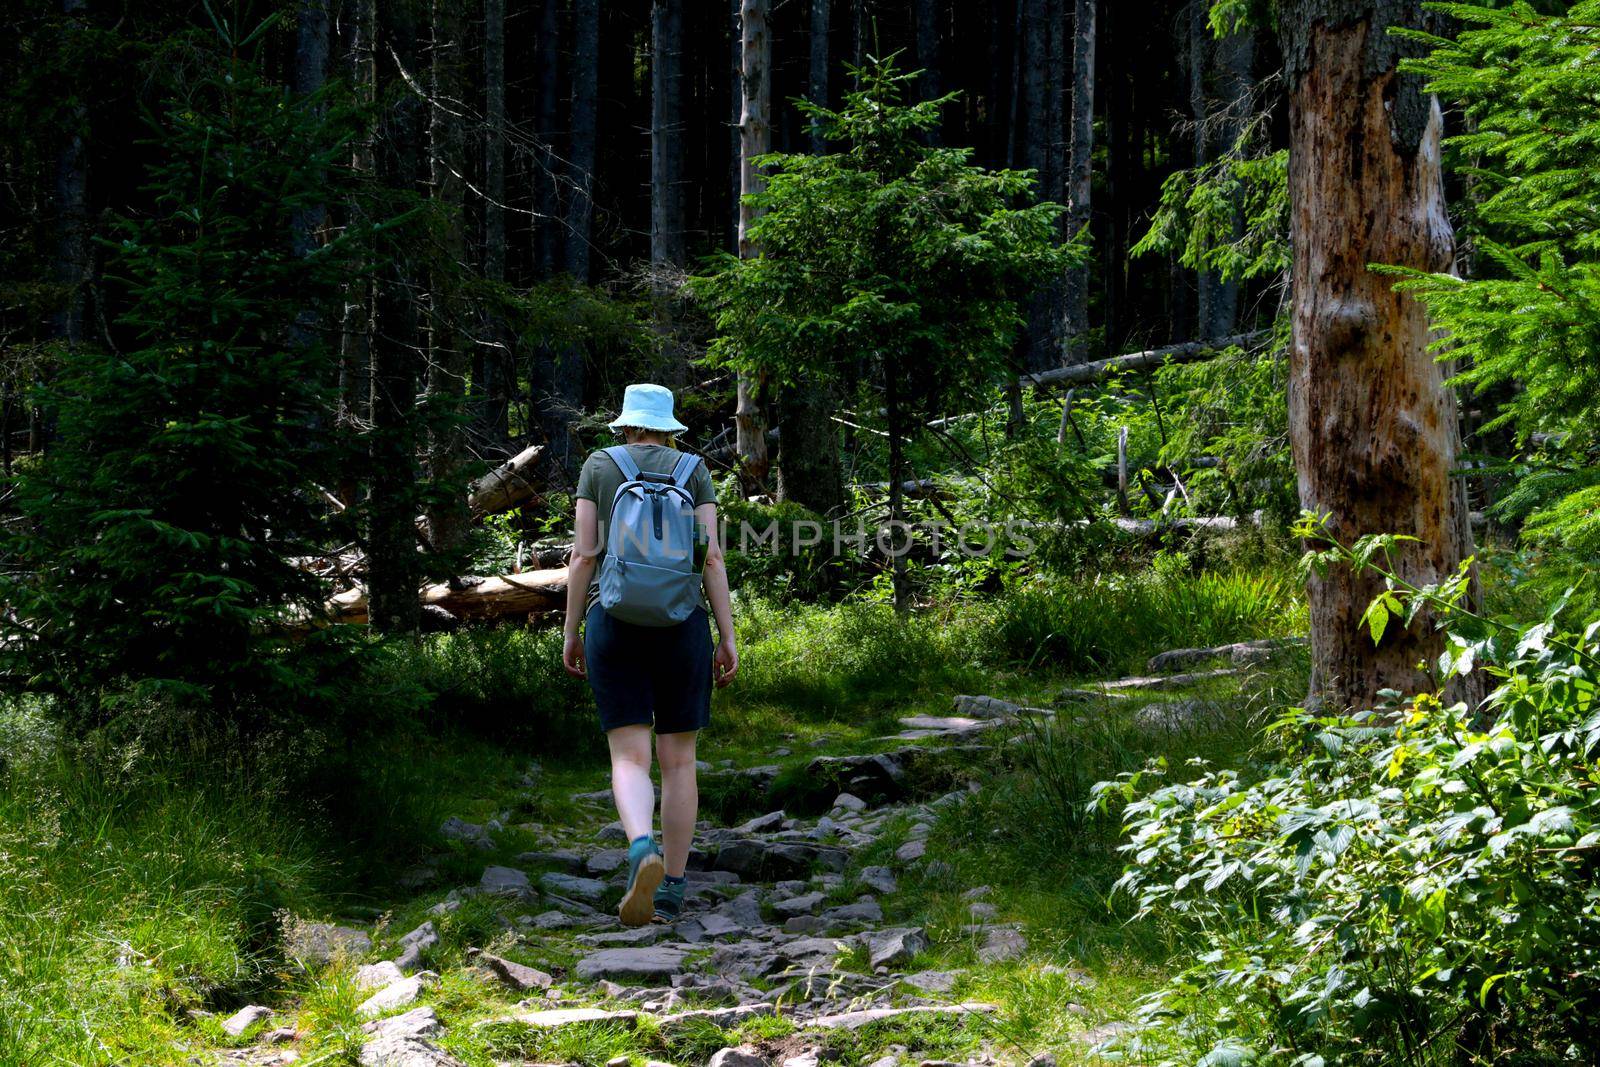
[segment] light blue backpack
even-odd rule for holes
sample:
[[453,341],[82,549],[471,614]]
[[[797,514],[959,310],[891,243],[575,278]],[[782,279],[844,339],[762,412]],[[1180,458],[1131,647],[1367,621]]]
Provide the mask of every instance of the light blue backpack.
[[698,604],[701,578],[694,565],[696,528],[693,499],[686,485],[700,458],[684,453],[670,475],[642,473],[623,445],[603,450],[620,469],[624,480],[613,499],[607,535],[607,551],[599,572],[599,602],[609,615],[621,621],[646,626],[669,626],[686,620]]

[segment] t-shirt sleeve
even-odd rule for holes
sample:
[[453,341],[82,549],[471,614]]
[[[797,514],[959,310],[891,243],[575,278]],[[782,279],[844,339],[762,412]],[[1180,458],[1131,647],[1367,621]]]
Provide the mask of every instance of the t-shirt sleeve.
[[580,472],[575,493],[576,498],[598,502],[597,489],[597,473],[596,469],[601,456],[600,452],[589,455]]
[[717,500],[714,483],[704,460],[696,465],[694,472],[690,478],[689,486],[695,506],[699,506],[703,504],[715,504]]

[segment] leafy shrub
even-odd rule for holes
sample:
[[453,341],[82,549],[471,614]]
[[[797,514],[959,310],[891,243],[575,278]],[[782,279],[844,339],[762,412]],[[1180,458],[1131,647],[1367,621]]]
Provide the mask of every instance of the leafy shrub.
[[1232,770],[1211,770],[1192,781],[1150,789],[1148,770],[1097,787],[1101,802],[1124,796],[1129,866],[1119,884],[1146,916],[1171,916],[1199,930],[1209,949],[1139,1009],[1143,1028],[1131,1042],[1153,1061],[1340,1063],[1589,1062],[1600,1048],[1591,1023],[1600,1009],[1600,891],[1596,879],[1600,840],[1600,702],[1596,698],[1600,622],[1570,634],[1546,622],[1509,635],[1453,643],[1442,664],[1445,674],[1483,667],[1501,683],[1478,712],[1422,694],[1395,708],[1345,719],[1293,712],[1273,727],[1286,755],[1255,782]]

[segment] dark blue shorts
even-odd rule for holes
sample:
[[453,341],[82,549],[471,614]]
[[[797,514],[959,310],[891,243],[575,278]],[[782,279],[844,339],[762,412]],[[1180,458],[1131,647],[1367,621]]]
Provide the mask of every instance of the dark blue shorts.
[[713,648],[708,613],[700,606],[684,622],[668,627],[641,626],[612,619],[597,602],[587,610],[584,639],[588,678],[604,731],[627,725],[653,725],[656,733],[679,733],[704,729],[710,721]]

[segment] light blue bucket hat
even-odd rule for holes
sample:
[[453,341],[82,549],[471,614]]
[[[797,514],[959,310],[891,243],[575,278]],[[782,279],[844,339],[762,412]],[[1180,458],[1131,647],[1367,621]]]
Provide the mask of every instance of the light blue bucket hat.
[[610,428],[634,427],[662,432],[677,433],[686,431],[687,427],[674,417],[674,399],[671,390],[661,385],[642,383],[628,385],[625,390],[622,410],[618,417],[609,424]]

